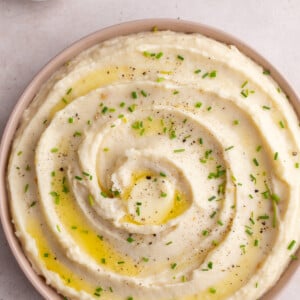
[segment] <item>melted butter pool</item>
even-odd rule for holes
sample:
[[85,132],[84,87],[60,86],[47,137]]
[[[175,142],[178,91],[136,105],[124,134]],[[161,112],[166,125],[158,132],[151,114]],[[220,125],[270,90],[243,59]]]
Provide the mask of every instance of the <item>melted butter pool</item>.
[[[83,214],[76,203],[76,201],[71,194],[62,192],[62,188],[64,173],[59,171],[58,171],[52,182],[53,190],[60,195],[59,199],[59,203],[55,205],[55,209],[58,216],[63,227],[61,230],[66,230],[67,232],[72,238],[76,244],[98,264],[100,264],[104,268],[126,276],[136,276],[140,271],[133,261],[126,256],[121,254],[114,246],[92,227],[86,220]],[[117,264],[122,260],[123,264]]]
[[123,200],[128,208],[128,214],[123,218],[123,222],[129,222],[135,224],[164,224],[185,212],[189,206],[189,202],[183,193],[171,185],[167,177],[163,177],[150,171],[141,171],[132,175],[131,184],[125,189],[121,195],[122,200]]

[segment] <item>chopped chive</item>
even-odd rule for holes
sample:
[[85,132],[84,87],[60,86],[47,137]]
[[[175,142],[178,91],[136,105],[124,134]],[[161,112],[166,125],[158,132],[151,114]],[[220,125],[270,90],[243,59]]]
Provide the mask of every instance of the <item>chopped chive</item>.
[[295,239],[294,241],[293,239],[289,244],[287,248],[288,250],[292,250],[292,249],[296,243]]
[[35,201],[34,201],[30,204],[29,208],[30,206],[30,208],[35,206],[37,202]]
[[184,59],[184,57],[180,55],[177,55],[177,57],[178,59],[183,61]]
[[140,215],[140,207],[138,205],[136,209],[136,213],[139,217]]
[[160,176],[164,177],[168,177],[167,176],[165,173],[161,172],[160,171]]
[[146,51],[144,51],[143,54],[145,57],[148,57],[152,54],[150,52]]
[[82,133],[78,131],[76,131],[73,135],[73,137],[80,136],[82,135]]
[[214,70],[210,72],[209,75],[210,78],[215,78],[217,76],[217,72],[218,71]]
[[277,203],[279,203],[280,199],[280,197],[276,194],[274,193],[270,195],[271,199],[275,201]]
[[239,120],[234,120],[233,123],[233,125],[238,125],[239,124]]
[[267,214],[259,216],[258,217],[257,219],[260,220],[265,220],[269,219],[269,215],[265,215]]
[[184,149],[177,149],[173,150],[174,153],[178,153],[183,152],[186,150]]
[[257,181],[255,176],[252,174],[250,174],[250,177],[251,181],[255,183],[255,185]]
[[68,119],[68,123],[73,123],[74,121],[75,120],[71,117],[69,118]]
[[117,264],[124,264],[126,262],[122,261],[118,261]]
[[259,152],[262,148],[262,146],[260,145],[256,147],[256,151]]
[[249,94],[249,91],[247,90],[243,90],[242,89],[241,94],[244,98],[247,98]]
[[273,212],[272,227],[275,228],[276,228],[277,224],[277,213],[278,207],[277,209],[277,204],[276,200],[271,199],[273,200],[272,202]]
[[265,69],[265,71],[264,69],[262,73],[265,75],[270,75],[270,70]]
[[211,262],[208,262],[208,265],[207,265],[209,269],[212,269],[213,267],[213,262],[209,261]]
[[49,257],[49,253],[45,253],[42,255],[46,258]]
[[266,191],[261,193],[265,199],[268,199],[269,197],[269,191]]
[[299,162],[295,163],[295,168],[299,168],[299,163],[297,163]]
[[66,93],[68,96],[72,91],[74,89],[70,88],[69,88]]
[[265,105],[261,107],[265,110],[269,110],[272,109],[268,106],[265,106]]
[[201,144],[203,144],[203,139],[201,138],[199,138],[199,144],[203,145]]
[[127,239],[127,242],[130,243],[134,242],[135,241],[130,235]]
[[278,158],[278,154],[279,156],[278,152],[275,152],[274,156],[274,160],[277,160]]
[[171,265],[171,269],[175,269],[177,265],[177,263],[172,263]]
[[203,236],[207,236],[209,232],[207,231],[209,230],[203,230],[202,233]]
[[109,197],[108,196],[106,192],[101,191],[101,193],[100,194],[105,198]]
[[210,196],[212,197],[208,198],[208,201],[212,201],[212,200],[216,199],[216,196]]
[[158,77],[156,81],[159,82],[161,82],[165,80],[166,79],[162,77]]
[[136,91],[132,91],[131,96],[133,99],[137,99],[138,97],[137,92]]
[[194,71],[195,74],[199,74],[201,71],[201,69],[198,69]]
[[58,225],[56,225],[56,228],[58,232],[61,232],[60,226]]
[[207,71],[206,73],[202,75],[202,77],[203,79],[207,77],[209,74]]
[[54,191],[52,191],[49,193],[54,199],[55,204],[59,204],[60,200],[60,195],[56,192]]
[[243,254],[247,253],[246,252],[245,247],[247,246],[243,245],[240,245],[240,249],[241,249]]
[[180,93],[178,92],[180,91],[177,90],[173,91],[174,96],[175,95]]
[[253,232],[249,229],[247,228],[245,231],[247,234],[251,236],[252,234],[253,236]]
[[124,107],[125,106],[125,102],[121,102],[119,106],[122,107]]
[[225,152],[226,151],[230,150],[234,148],[234,146],[230,146],[230,147],[225,148]]
[[144,90],[141,90],[141,94],[145,97],[149,96],[148,95]]
[[252,212],[250,217],[249,218],[249,222],[250,220],[251,224],[255,225],[255,221],[253,219],[253,212]]
[[195,105],[196,108],[201,108],[202,104],[201,102],[197,102]]
[[109,150],[109,148],[103,148],[104,153],[105,152],[108,152]]
[[209,291],[211,294],[215,294],[216,293],[216,289],[214,287],[210,287],[209,290]]
[[210,216],[210,218],[213,218],[216,214],[218,212],[214,211]]
[[163,52],[158,52],[160,53],[157,53],[155,57],[157,58],[155,59],[159,59],[163,56]]
[[136,105],[134,104],[130,106],[129,105],[128,109],[130,112],[134,112],[136,107]]
[[104,106],[101,112],[103,113],[101,114],[105,114],[108,110],[108,107],[106,106]]
[[254,245],[256,248],[259,244],[259,241],[256,239],[255,238]]
[[245,82],[244,80],[244,82],[241,86],[241,88],[244,88],[248,83],[247,79]]
[[284,121],[279,121],[279,124],[281,128],[285,128],[285,126],[283,122]]
[[51,151],[51,153],[55,153],[58,152],[58,148],[53,148],[49,151]]
[[218,220],[217,223],[221,226],[225,225],[224,224],[221,220]]
[[177,137],[176,134],[175,130],[172,130],[169,135],[170,139],[173,139]]
[[144,262],[148,262],[149,260],[150,259],[146,257],[142,257],[142,259]]
[[170,241],[168,242],[164,245],[168,245],[167,246],[173,243],[174,242]]
[[212,243],[213,246],[217,246],[218,244],[219,243],[215,240],[213,240]]
[[76,175],[75,178],[76,179],[80,181],[82,180],[82,177]]
[[253,158],[253,163],[257,166],[259,166],[259,163],[256,158]]
[[167,197],[167,193],[161,192],[160,197]]
[[92,207],[94,204],[94,198],[90,193],[88,196],[89,203]]

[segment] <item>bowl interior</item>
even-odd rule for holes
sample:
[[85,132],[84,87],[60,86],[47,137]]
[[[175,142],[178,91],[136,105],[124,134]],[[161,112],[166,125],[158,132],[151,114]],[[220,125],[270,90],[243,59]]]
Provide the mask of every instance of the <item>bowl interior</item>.
[[[13,138],[23,112],[32,100],[42,85],[58,68],[84,50],[102,41],[115,37],[145,31],[150,31],[155,25],[160,30],[169,30],[190,33],[200,33],[219,41],[228,44],[233,44],[238,47],[241,51],[266,69],[270,70],[273,77],[289,97],[290,101],[297,113],[300,120],[300,103],[299,99],[294,91],[288,83],[270,63],[255,51],[239,40],[223,32],[201,24],[192,22],[172,19],[148,19],[134,21],[116,25],[96,32],[78,41],[63,51],[54,58],[37,74],[21,96],[11,115],[4,132],[0,147],[0,216],[5,234],[10,247],[19,265],[27,277],[40,294],[47,299],[57,300],[62,298],[55,290],[46,285],[45,281],[33,271],[30,264],[26,258],[18,241],[14,233],[14,228],[11,219],[9,208],[8,197],[6,189],[6,175],[7,163]],[[274,288],[271,289],[263,299],[274,299],[279,290],[283,289],[286,282],[291,279],[299,263],[295,261],[286,271]]]

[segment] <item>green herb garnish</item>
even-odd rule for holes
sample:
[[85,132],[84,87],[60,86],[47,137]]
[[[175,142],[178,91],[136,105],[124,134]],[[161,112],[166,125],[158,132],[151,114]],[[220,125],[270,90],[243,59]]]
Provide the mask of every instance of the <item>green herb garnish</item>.
[[291,249],[295,246],[296,242],[295,240],[292,240],[289,244],[287,248],[289,250],[293,250]]

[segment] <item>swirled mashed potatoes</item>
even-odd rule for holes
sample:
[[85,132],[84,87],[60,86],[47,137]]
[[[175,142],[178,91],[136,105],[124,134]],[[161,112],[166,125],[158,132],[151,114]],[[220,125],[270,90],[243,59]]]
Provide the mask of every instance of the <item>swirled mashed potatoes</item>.
[[123,300],[152,299],[256,299],[264,294],[277,280],[291,259],[298,245],[300,229],[299,190],[299,154],[300,148],[298,120],[285,95],[266,71],[232,47],[197,34],[190,35],[171,32],[155,32],[119,37],[95,46],[85,51],[57,72],[43,87],[25,112],[14,142],[9,165],[8,180],[12,213],[17,235],[34,269],[46,279],[47,283],[69,299],[119,299]]

